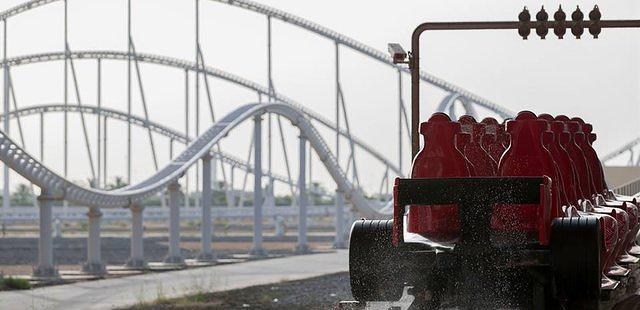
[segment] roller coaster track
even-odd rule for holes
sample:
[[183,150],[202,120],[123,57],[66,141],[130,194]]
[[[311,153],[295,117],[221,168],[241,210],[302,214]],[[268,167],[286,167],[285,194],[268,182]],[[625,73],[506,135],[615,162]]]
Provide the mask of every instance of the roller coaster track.
[[0,132],[0,159],[13,170],[34,184],[72,203],[88,206],[109,207],[122,207],[140,202],[165,188],[169,184],[176,181],[193,165],[234,128],[244,121],[258,115],[269,113],[279,115],[289,120],[305,136],[344,196],[361,212],[368,217],[386,217],[390,215],[379,211],[379,206],[375,206],[365,198],[361,191],[354,187],[340,167],[327,144],[310,121],[303,112],[290,105],[279,103],[254,103],[239,107],[222,118],[189,144],[185,150],[153,175],[143,181],[118,191],[107,191],[83,187],[75,184],[57,174],[39,162],[7,136],[4,132]]
[[[9,114],[9,119],[26,116],[59,112],[65,112],[92,114],[106,117],[130,123],[137,126],[150,129],[153,132],[186,145],[193,140],[182,133],[156,122],[144,120],[144,118],[133,115],[128,115],[127,113],[108,108],[85,105],[81,106],[75,105],[53,104],[47,104],[45,105],[36,105],[12,111]],[[245,161],[225,152],[212,151],[211,155],[225,163],[251,173],[253,172],[253,166]],[[263,175],[269,175],[275,180],[292,186],[297,187],[297,182],[290,182],[286,177],[263,170]],[[4,121],[5,116],[0,114],[0,122]]]
[[[271,17],[307,30],[357,51],[369,57],[407,73],[409,72],[407,68],[400,67],[393,64],[392,59],[385,53],[344,35],[306,19],[300,17],[272,7],[247,0],[210,0],[241,8]],[[513,117],[515,113],[488,100],[466,90],[454,84],[441,79],[421,70],[420,76],[421,80],[447,91],[453,93],[463,96],[472,102],[488,109],[505,118]],[[32,0],[6,10],[0,13],[0,20],[5,20],[8,18],[36,8],[60,0]]]
[[611,152],[605,156],[602,157],[601,160],[603,163],[612,159],[630,150],[635,146],[639,144],[640,144],[640,137],[639,137],[635,139],[634,139],[628,143],[627,143]]
[[[187,70],[195,71],[197,68],[195,63],[169,57],[144,53],[130,54],[118,51],[108,51],[74,51],[68,53],[68,57],[72,59],[98,59],[119,60],[136,59],[140,62],[149,63]],[[232,83],[242,87],[247,88],[262,94],[269,94],[269,89],[257,83],[222,70],[207,66],[201,67],[200,72]],[[36,63],[65,60],[65,52],[51,52],[7,58],[6,64],[11,67]],[[293,106],[312,119],[333,130],[337,130],[337,126],[331,121],[324,117],[312,111],[288,97],[275,93],[273,95],[275,100]],[[398,175],[402,175],[397,166],[388,160],[383,155],[361,140],[351,135],[345,130],[341,128],[339,132],[344,137],[351,138],[355,144],[370,154]]]

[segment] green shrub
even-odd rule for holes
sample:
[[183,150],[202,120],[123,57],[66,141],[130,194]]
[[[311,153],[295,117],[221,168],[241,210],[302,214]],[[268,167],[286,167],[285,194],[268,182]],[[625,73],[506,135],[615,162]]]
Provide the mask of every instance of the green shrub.
[[21,290],[31,289],[31,284],[25,279],[24,279],[8,277],[1,280],[0,281],[0,287],[5,287],[10,289],[14,289]]

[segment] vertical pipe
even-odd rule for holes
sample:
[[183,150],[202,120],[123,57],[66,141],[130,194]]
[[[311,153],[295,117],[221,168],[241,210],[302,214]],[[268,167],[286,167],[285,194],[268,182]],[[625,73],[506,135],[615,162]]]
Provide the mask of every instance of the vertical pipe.
[[414,32],[412,35],[412,51],[409,65],[411,72],[411,126],[412,158],[414,158],[418,152],[420,148],[419,134],[420,110],[420,60],[419,62],[420,46],[419,41],[421,32]]
[[108,155],[107,146],[107,117],[105,114],[103,121],[103,154],[103,184],[106,188],[107,182],[107,153]]
[[[274,93],[272,75],[272,28],[271,17],[267,15],[267,74],[269,95],[268,100],[270,102],[274,101],[273,98]],[[270,196],[273,184],[271,180],[272,168],[272,118],[270,112],[268,115],[267,113],[268,121],[268,164],[269,186],[270,190],[269,194]]]
[[267,68],[268,88],[269,92],[268,97],[268,101],[271,102],[273,98],[272,98],[274,91],[273,93],[272,72],[272,59],[271,38],[272,38],[271,33],[271,17],[267,15]]
[[169,192],[169,206],[170,210],[169,227],[169,252],[164,261],[165,263],[174,264],[184,264],[184,259],[181,254],[180,245],[180,208],[179,204],[180,188],[179,182],[175,181],[168,186]]
[[[3,41],[4,75],[3,82],[4,80],[3,95],[3,111],[5,116],[5,120],[3,125],[3,129],[6,134],[9,134],[9,124],[10,122],[8,117],[9,113],[9,68],[6,62],[7,58],[7,21],[5,18],[3,30],[4,32]],[[10,205],[10,195],[9,191],[10,187],[9,182],[9,169],[7,165],[4,165],[3,170],[3,208],[6,210]]]
[[307,241],[307,208],[308,200],[307,202],[306,173],[306,139],[301,132],[299,138],[299,177],[298,181],[299,193],[299,214],[298,237],[298,242],[294,252],[301,253],[305,253],[309,252],[309,249]]
[[267,254],[262,244],[263,240],[262,232],[263,234],[262,223],[263,219],[262,208],[263,197],[262,192],[262,142],[261,144],[262,138],[261,125],[262,119],[261,115],[256,115],[254,118],[254,188],[253,198],[254,218],[254,226],[253,247],[251,250],[250,254],[258,256],[263,256]]
[[[196,60],[196,66],[195,105],[195,137],[199,136],[200,124],[200,76],[201,64],[199,54],[200,54],[199,25],[199,0],[195,0],[195,28],[196,50],[195,56]],[[198,193],[199,179],[200,173],[199,166],[199,162],[196,163],[195,180],[195,207],[199,206],[199,199],[200,193]]]
[[40,115],[40,162],[43,163],[44,163],[44,113],[41,112]]
[[402,119],[403,104],[402,95],[403,90],[402,81],[402,72],[398,69],[398,166],[402,175],[403,155],[403,149],[402,151],[403,145],[402,140],[403,140],[402,136],[403,132]]
[[[95,186],[98,188],[102,188],[101,181],[101,169],[102,165],[101,144],[100,142],[102,133],[101,132],[102,128],[100,113],[97,116],[97,138],[96,142],[97,146],[97,178]],[[97,59],[97,103],[98,113],[101,110],[102,98],[102,83],[101,79],[102,73],[101,59]]]
[[[189,130],[189,73],[187,69],[185,69],[185,133],[186,137],[190,137]],[[188,169],[185,173],[185,200],[184,198],[185,207],[189,207],[189,172]],[[197,70],[196,73],[197,75]]]
[[[131,72],[132,74],[131,53],[132,30],[131,23],[131,0],[127,0],[127,5],[127,62],[127,115],[129,119],[131,117],[132,107]],[[132,145],[131,136],[132,124],[128,121],[127,130],[127,182],[131,185],[131,172],[132,164],[131,166],[132,156]]]
[[211,175],[211,171],[212,155],[206,154],[202,159],[203,164],[202,165],[203,172],[202,173],[202,191],[203,195],[202,200],[202,223],[201,227],[202,231],[201,248],[201,252],[197,258],[200,261],[212,261],[216,259],[211,247],[212,237],[212,225],[211,206],[212,198]]
[[53,199],[49,195],[48,191],[43,188],[41,194],[38,198],[39,206],[39,220],[38,259],[38,264],[33,273],[34,277],[45,278],[55,278],[59,277],[57,270],[55,268],[53,260],[53,250],[52,227],[52,207]]
[[143,234],[144,234],[143,217],[143,213],[144,207],[137,204],[133,204],[129,206],[132,213],[131,234],[130,257],[126,263],[127,267],[135,269],[145,269],[147,265],[144,259]]
[[[68,113],[66,108],[68,104],[68,53],[68,0],[64,0],[64,50],[65,54],[64,61],[64,70],[63,84],[64,90],[63,92],[65,109],[64,114],[64,129],[63,167],[65,180],[68,176]],[[66,200],[64,203],[65,210],[66,210],[67,204]]]
[[339,165],[340,161],[340,94],[339,71],[339,44],[335,41],[335,72],[336,94],[336,101],[335,99],[336,105],[336,159]]

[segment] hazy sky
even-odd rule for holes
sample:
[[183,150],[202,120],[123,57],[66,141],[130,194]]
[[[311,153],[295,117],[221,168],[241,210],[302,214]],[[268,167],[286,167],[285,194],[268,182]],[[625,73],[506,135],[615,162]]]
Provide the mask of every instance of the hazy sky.
[[[638,48],[639,30],[604,30],[600,39],[594,40],[588,35],[577,41],[569,35],[562,41],[551,35],[543,42],[534,35],[527,41],[521,40],[516,32],[442,32],[423,35],[423,69],[514,111],[528,109],[535,112],[579,116],[592,123],[600,138],[595,147],[601,155],[638,136]],[[534,14],[543,3],[552,16],[558,2],[408,0],[404,1],[327,0],[323,1],[270,0],[261,2],[311,20],[385,52],[387,42],[398,42],[409,48],[411,31],[422,21],[514,20],[524,4],[528,5]],[[276,90],[332,120],[335,112],[334,49],[333,42],[280,21],[273,20],[273,71]],[[397,163],[397,75],[393,69],[343,47],[341,51],[341,78],[353,133]],[[266,85],[266,17],[213,1],[201,0],[201,43],[207,64]],[[133,0],[133,37],[138,51],[194,61],[194,0]],[[126,1],[86,0],[69,0],[69,41],[71,50],[126,50]],[[10,19],[8,25],[8,57],[44,52],[63,51],[63,2],[42,7]],[[184,71],[144,63],[141,68],[144,88],[151,119],[184,132]],[[63,62],[19,66],[12,71],[19,107],[63,101]],[[126,64],[121,61],[104,61],[103,66],[103,104],[126,112]],[[215,111],[219,117],[240,105],[256,100],[256,94],[225,82],[210,79]],[[90,173],[78,116],[71,115],[69,176],[76,180],[86,180]],[[113,120],[109,126],[108,176],[125,175],[126,126]],[[62,115],[47,116],[45,163],[62,173]],[[150,175],[153,169],[146,132],[134,128],[134,182]],[[78,73],[81,97],[84,104],[96,105],[96,61],[80,60],[75,63]],[[604,19],[640,18],[636,1],[598,1]],[[249,122],[230,135],[223,144],[224,149],[242,158],[247,158],[250,128]],[[383,169],[370,158],[358,153],[361,182],[370,190],[377,188]],[[28,151],[38,155],[38,117],[23,119]],[[297,133],[286,121],[285,134],[294,174],[297,174]],[[444,93],[424,86],[423,119],[437,106]],[[205,94],[201,91],[201,132],[211,124]],[[274,170],[285,175],[280,143],[274,143]],[[563,3],[568,14],[579,4],[586,15],[595,3],[587,0]],[[168,141],[156,135],[161,165],[168,161]],[[143,115],[137,84],[134,78],[134,114]],[[315,159],[313,177],[328,184],[328,177]],[[88,117],[93,153],[95,157],[95,118]],[[23,1],[2,0],[0,10],[4,10]],[[409,103],[409,80],[406,75],[404,98]],[[336,142],[328,131],[322,131],[331,146]],[[191,104],[194,100],[194,78],[191,74]],[[10,134],[18,138],[15,121]],[[70,102],[77,102],[70,85]],[[408,148],[404,152],[405,167],[409,159]],[[235,184],[241,184],[242,176],[238,173]]]

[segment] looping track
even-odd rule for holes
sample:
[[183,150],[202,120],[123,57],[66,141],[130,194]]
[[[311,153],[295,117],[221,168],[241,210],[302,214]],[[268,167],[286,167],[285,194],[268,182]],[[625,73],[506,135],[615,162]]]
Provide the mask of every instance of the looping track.
[[[353,49],[367,56],[405,72],[409,72],[407,68],[399,67],[392,63],[392,59],[385,53],[349,37],[313,22],[303,18],[278,9],[249,0],[209,0],[211,1],[223,3],[278,19],[286,23],[294,25]],[[466,98],[476,104],[486,108],[494,112],[503,118],[513,117],[515,113],[484,98],[468,91],[459,86],[422,71],[420,74],[420,79],[449,92],[458,94]],[[8,18],[36,8],[60,0],[32,0],[11,8],[0,13],[0,20],[5,20]]]
[[12,169],[34,184],[47,190],[54,195],[64,196],[65,200],[82,205],[105,207],[123,207],[143,200],[158,192],[182,176],[187,169],[194,164],[234,128],[247,119],[267,113],[276,114],[288,119],[307,139],[335,182],[348,200],[352,202],[357,209],[367,216],[374,217],[388,216],[377,211],[378,208],[368,201],[359,190],[352,185],[340,167],[327,144],[303,112],[287,104],[277,103],[263,104],[255,103],[242,106],[231,112],[217,122],[201,135],[190,143],[185,150],[153,175],[141,182],[117,191],[106,191],[81,187],[62,177],[43,165],[21,148],[3,132],[0,132],[0,159]]

